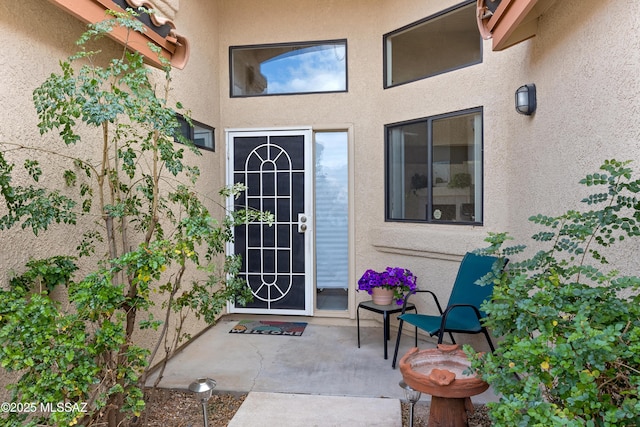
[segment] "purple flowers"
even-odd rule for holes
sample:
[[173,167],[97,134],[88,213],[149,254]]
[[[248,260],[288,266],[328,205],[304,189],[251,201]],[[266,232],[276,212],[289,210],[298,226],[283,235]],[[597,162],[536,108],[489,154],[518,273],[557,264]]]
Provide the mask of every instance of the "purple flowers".
[[404,304],[404,299],[407,294],[416,289],[416,278],[410,270],[396,267],[387,267],[385,271],[381,272],[377,272],[370,269],[366,270],[358,282],[358,290],[367,291],[368,294],[372,294],[372,289],[376,287],[380,287],[393,290],[396,304],[400,305]]

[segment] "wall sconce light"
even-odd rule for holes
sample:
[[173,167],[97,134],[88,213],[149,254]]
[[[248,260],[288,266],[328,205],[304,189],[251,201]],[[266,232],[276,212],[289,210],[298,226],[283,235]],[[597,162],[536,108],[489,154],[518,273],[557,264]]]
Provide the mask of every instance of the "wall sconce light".
[[199,400],[201,404],[203,409],[204,427],[208,427],[207,401],[211,398],[213,390],[216,385],[216,381],[209,378],[200,378],[195,381],[189,385],[188,389],[195,394],[195,398]]
[[515,93],[515,108],[518,113],[526,115],[532,115],[535,111],[537,106],[536,95],[536,88],[535,84],[526,84],[517,89]]

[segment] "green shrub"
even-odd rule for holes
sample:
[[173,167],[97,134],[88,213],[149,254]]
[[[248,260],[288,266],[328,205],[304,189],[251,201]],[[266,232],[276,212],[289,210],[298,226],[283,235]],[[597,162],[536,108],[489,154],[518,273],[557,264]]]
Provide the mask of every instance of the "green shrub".
[[505,233],[491,234],[487,240],[492,245],[483,252],[508,256],[513,260],[500,278],[496,279],[493,299],[483,307],[489,315],[486,325],[502,340],[494,353],[474,358],[473,365],[501,397],[499,402],[490,404],[490,415],[497,426],[627,426],[640,424],[640,298],[638,294],[640,279],[635,276],[621,276],[615,268],[615,253],[609,250],[613,245],[640,235],[640,202],[637,197],[640,187],[640,180],[633,178],[629,163],[610,160],[601,165],[601,171],[587,176],[580,184],[596,189],[593,194],[582,200],[587,209],[570,211],[558,216],[535,215],[529,219],[543,229],[532,237],[542,249],[525,258],[523,246],[504,247],[510,237]]
[[[21,376],[10,387],[16,410],[0,413],[2,425],[95,425],[122,426],[144,410],[143,388],[150,366],[155,362],[165,362],[188,337],[183,331],[184,321],[192,315],[212,323],[230,299],[242,304],[252,297],[249,289],[237,275],[240,259],[225,256],[225,244],[231,240],[234,225],[258,218],[269,221],[272,217],[258,212],[237,211],[217,219],[212,216],[195,186],[199,171],[184,162],[184,148],[200,152],[180,134],[177,111],[189,119],[181,104],[169,105],[170,67],[164,69],[165,82],[153,82],[141,56],[124,48],[121,57],[102,62],[96,58],[101,53],[87,50],[85,44],[121,25],[127,31],[142,31],[142,26],[131,9],[126,13],[112,13],[114,18],[94,26],[79,40],[80,52],[61,62],[61,72],[52,74],[33,93],[41,133],[57,133],[65,146],[52,149],[45,144],[0,142],[0,201],[5,202],[0,219],[0,230],[18,226],[45,240],[49,225],[70,226],[67,253],[28,262],[26,270],[10,280],[10,289],[0,289],[0,366]],[[61,172],[65,188],[47,188],[54,180],[43,177],[52,170],[41,169],[38,159],[55,157],[69,167]],[[31,180],[29,185],[14,185],[15,166],[8,158],[17,150],[29,153],[22,176]],[[139,329],[154,329],[155,347],[147,349],[137,346],[132,336]],[[83,256],[90,272],[78,278],[76,261]],[[245,188],[236,186],[221,190],[221,198],[233,197]],[[55,301],[49,294],[59,284],[68,291],[54,294],[67,300]],[[151,311],[156,303],[161,307],[162,319],[155,319]],[[63,411],[53,411],[47,405],[68,404]],[[95,154],[93,158],[78,158],[78,152]],[[82,221],[84,233],[78,233],[74,226]],[[77,149],[80,144],[94,144],[89,149]],[[38,408],[23,405],[35,402]]]

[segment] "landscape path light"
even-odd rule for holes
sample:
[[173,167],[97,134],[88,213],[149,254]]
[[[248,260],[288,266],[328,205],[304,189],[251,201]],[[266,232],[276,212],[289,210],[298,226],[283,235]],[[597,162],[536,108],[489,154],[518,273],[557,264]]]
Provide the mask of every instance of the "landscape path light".
[[405,383],[405,380],[399,382],[399,386],[404,389],[406,399],[410,402],[409,426],[413,427],[414,411],[414,406],[421,397],[421,392],[416,390],[415,390]]
[[208,378],[200,378],[190,384],[188,388],[202,404],[203,412],[204,423],[204,427],[208,427],[208,423],[207,404],[212,395],[213,390],[216,386],[215,380]]

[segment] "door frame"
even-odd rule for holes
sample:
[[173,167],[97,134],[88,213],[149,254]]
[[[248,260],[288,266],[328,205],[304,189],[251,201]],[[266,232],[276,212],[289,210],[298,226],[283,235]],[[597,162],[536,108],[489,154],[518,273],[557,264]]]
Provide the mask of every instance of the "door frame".
[[[231,302],[227,302],[227,312],[232,313],[263,314],[276,315],[298,315],[313,316],[315,308],[315,245],[314,196],[314,166],[313,131],[311,127],[281,127],[277,128],[233,128],[225,129],[226,151],[226,185],[233,184],[233,172],[234,157],[233,138],[237,136],[253,136],[304,135],[304,168],[305,172],[304,187],[305,196],[304,205],[305,215],[307,219],[304,244],[305,252],[305,308],[301,310],[275,310],[237,307]],[[234,254],[234,243],[230,241],[227,245],[227,254]],[[233,198],[228,198],[226,206],[228,212],[233,210]]]

